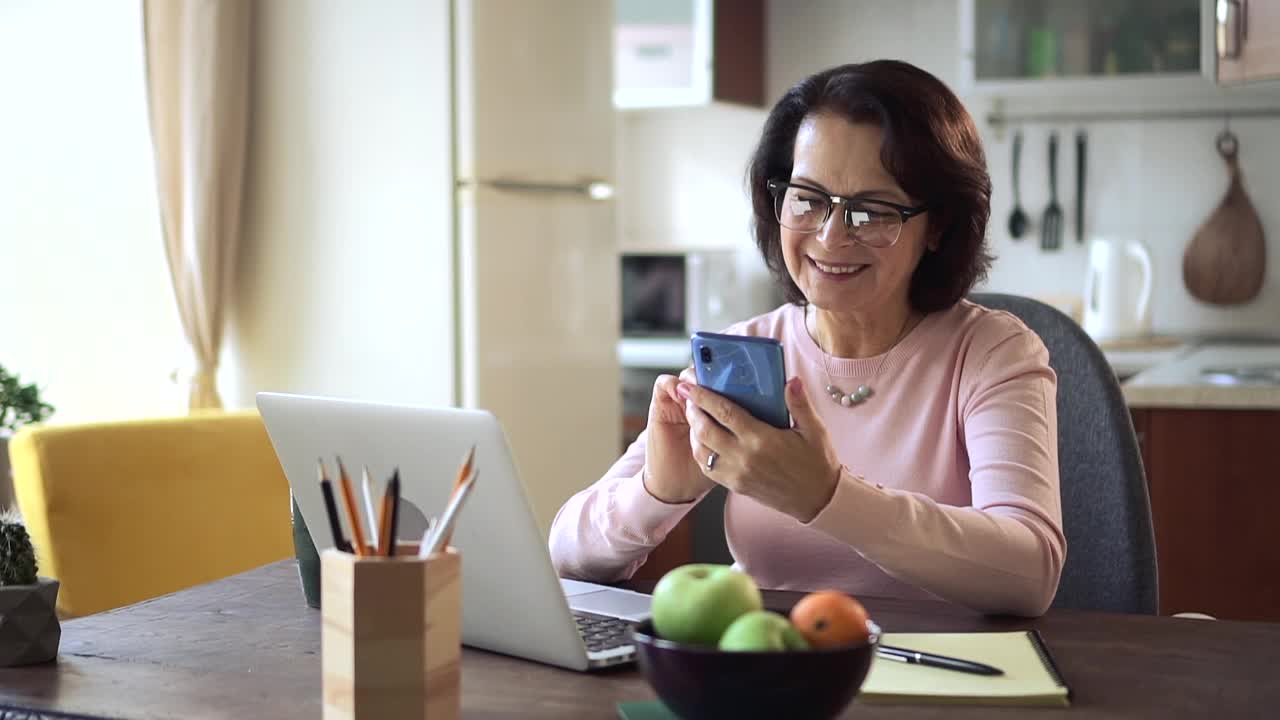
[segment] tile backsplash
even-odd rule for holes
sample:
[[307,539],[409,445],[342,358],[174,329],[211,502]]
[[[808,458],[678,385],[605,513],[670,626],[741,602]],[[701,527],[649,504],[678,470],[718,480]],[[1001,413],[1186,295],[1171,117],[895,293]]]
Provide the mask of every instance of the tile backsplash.
[[[1239,161],[1246,189],[1261,219],[1268,243],[1267,274],[1261,294],[1249,304],[1226,308],[1207,305],[1193,298],[1182,283],[1182,255],[1195,232],[1217,206],[1228,189],[1228,173],[1213,144],[1224,123],[1214,120],[1092,123],[1082,126],[1025,126],[1021,176],[1022,205],[1033,221],[1030,232],[1018,241],[1010,237],[1006,225],[1013,206],[1011,167],[1011,132],[998,139],[987,129],[984,139],[994,186],[989,239],[999,258],[986,285],[989,289],[1022,294],[1078,295],[1083,288],[1090,237],[1136,239],[1147,245],[1153,258],[1152,327],[1155,332],[1251,332],[1280,334],[1280,118],[1238,119],[1230,124],[1240,141]],[[1048,201],[1047,138],[1052,129],[1059,131],[1058,196],[1067,218],[1063,247],[1056,252],[1039,249],[1039,220]],[[1075,131],[1083,126],[1088,136],[1084,245],[1075,241]]]

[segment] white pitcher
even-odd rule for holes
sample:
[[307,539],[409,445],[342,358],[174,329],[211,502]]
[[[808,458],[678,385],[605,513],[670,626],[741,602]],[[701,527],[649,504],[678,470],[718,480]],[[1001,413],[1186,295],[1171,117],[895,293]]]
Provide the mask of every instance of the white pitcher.
[[1141,336],[1149,333],[1150,323],[1149,311],[1153,277],[1151,256],[1147,246],[1136,240],[1116,240],[1097,238],[1091,242],[1084,292],[1083,326],[1086,332],[1097,341]]

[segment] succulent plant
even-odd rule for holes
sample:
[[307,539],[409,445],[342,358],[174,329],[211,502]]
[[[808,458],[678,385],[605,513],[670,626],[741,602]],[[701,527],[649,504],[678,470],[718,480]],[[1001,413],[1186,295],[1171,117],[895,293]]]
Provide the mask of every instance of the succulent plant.
[[37,566],[34,549],[30,537],[20,516],[11,510],[0,514],[0,586],[31,585],[37,583]]

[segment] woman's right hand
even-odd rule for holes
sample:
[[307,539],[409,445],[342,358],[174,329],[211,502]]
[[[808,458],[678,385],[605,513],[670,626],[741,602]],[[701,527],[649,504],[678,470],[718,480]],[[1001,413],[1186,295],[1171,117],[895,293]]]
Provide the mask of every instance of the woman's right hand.
[[648,415],[644,482],[647,491],[657,499],[669,503],[691,502],[715,484],[702,473],[701,465],[692,455],[690,444],[690,427],[686,418],[685,400],[677,394],[677,383],[682,381],[696,385],[696,377],[692,368],[686,368],[679,376],[661,375],[656,379]]

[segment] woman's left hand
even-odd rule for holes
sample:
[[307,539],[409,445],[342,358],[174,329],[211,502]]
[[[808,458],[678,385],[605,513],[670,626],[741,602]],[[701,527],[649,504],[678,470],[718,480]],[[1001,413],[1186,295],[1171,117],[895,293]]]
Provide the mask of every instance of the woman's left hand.
[[[780,429],[761,421],[724,396],[693,384],[680,382],[676,392],[686,399],[686,415],[690,425],[690,441],[694,457],[699,459],[705,475],[716,483],[803,522],[811,521],[829,501],[835,490],[841,466],[822,421],[810,403],[799,377],[793,377],[786,385],[786,401],[793,420],[793,428]],[[716,457],[709,471],[706,462],[713,452]]]

